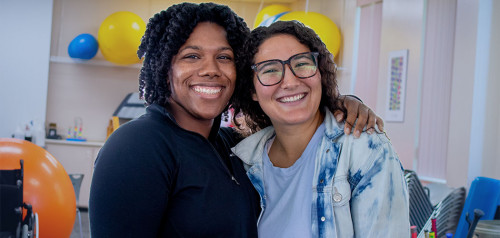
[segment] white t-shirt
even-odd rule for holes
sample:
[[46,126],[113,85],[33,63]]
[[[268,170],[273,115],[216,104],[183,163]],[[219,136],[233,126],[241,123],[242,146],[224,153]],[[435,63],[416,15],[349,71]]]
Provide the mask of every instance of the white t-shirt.
[[260,238],[274,238],[279,237],[296,238],[306,238],[312,236],[311,210],[312,198],[312,186],[315,164],[317,147],[318,147],[326,126],[322,123],[318,128],[299,159],[291,166],[287,168],[274,167],[268,156],[268,151],[275,137],[272,137],[267,143],[263,155],[263,169],[266,206],[264,212],[258,225],[258,233]]

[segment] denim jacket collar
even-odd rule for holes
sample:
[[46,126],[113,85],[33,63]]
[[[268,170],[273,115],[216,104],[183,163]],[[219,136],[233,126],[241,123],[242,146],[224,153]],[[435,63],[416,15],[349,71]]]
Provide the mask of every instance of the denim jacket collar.
[[[239,157],[246,165],[252,166],[256,164],[260,164],[262,160],[262,154],[265,147],[265,143],[272,137],[275,135],[274,127],[269,126],[246,138],[239,143],[232,149],[233,153]],[[344,123],[339,123],[334,119],[333,115],[329,110],[325,108],[325,116],[324,120],[325,126],[325,136],[330,139],[335,139],[340,136],[344,133],[343,129]]]

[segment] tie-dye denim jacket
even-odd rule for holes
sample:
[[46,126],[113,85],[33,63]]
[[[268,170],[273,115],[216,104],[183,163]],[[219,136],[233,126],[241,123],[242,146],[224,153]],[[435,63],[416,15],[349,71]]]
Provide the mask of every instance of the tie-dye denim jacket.
[[[408,192],[403,169],[397,155],[385,133],[374,133],[370,135],[364,133],[356,140],[352,135],[346,136],[343,132],[343,125],[336,122],[330,111],[326,110],[325,121],[325,132],[318,148],[312,188],[313,192],[311,219],[312,219],[312,237],[336,237],[340,238],[357,237],[387,237],[402,238],[410,236]],[[260,196],[262,212],[266,210],[266,192],[264,188],[262,158],[265,143],[274,135],[274,127],[267,127],[242,141],[232,149],[235,155],[242,159],[247,170],[247,174]]]

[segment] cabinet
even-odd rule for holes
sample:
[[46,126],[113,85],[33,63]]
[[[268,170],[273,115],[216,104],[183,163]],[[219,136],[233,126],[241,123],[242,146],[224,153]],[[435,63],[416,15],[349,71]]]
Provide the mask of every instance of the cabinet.
[[88,204],[90,192],[90,187],[92,179],[93,169],[94,162],[101,147],[103,146],[104,142],[94,142],[90,141],[84,142],[74,142],[62,140],[56,140],[46,139],[46,150],[56,158],[63,166],[68,174],[85,174],[81,185],[79,198],[77,204],[78,207],[88,208]]

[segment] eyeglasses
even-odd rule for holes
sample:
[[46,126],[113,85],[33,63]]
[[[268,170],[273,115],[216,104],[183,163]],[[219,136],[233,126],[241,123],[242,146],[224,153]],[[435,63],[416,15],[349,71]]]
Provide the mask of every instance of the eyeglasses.
[[288,60],[284,61],[276,59],[263,61],[253,65],[251,67],[255,72],[260,83],[264,86],[272,86],[278,84],[283,80],[284,76],[285,69],[285,65],[288,65],[293,74],[298,78],[302,79],[311,77],[315,75],[317,71],[317,58],[319,54],[318,52],[304,52],[306,53],[301,53],[291,56]]

